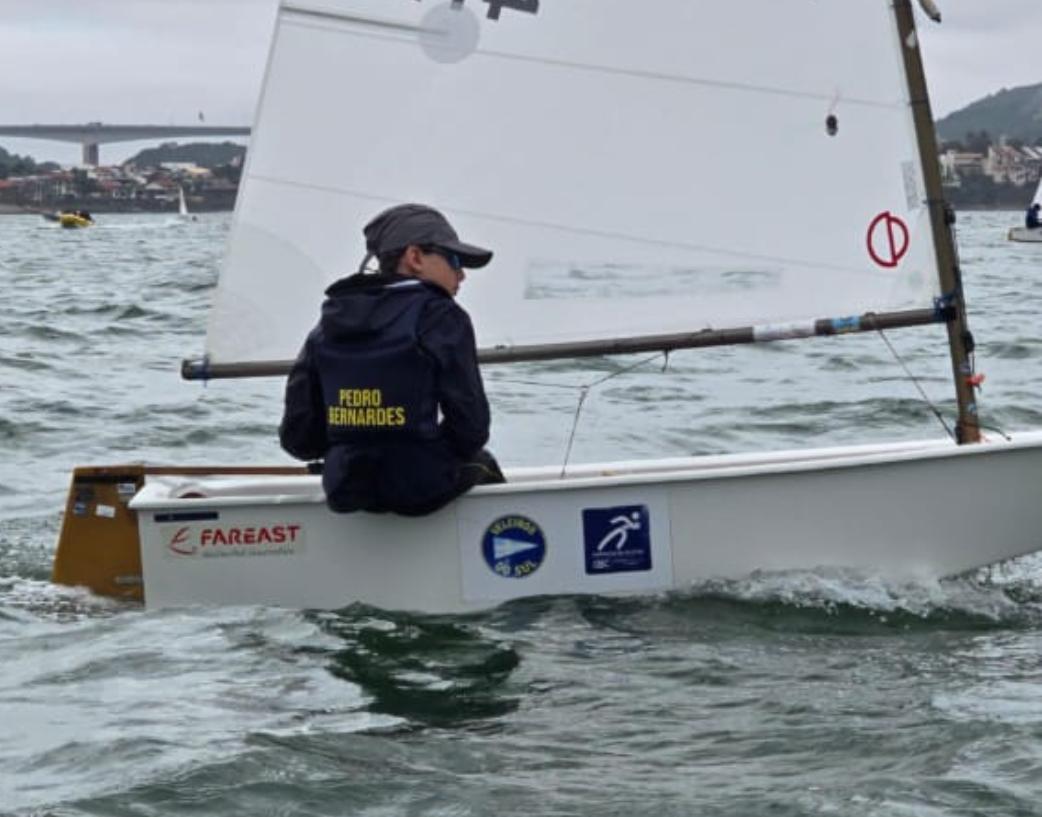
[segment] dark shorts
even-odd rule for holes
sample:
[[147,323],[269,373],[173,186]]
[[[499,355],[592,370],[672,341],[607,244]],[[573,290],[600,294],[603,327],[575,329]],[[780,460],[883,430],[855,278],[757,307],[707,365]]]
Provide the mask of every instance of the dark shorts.
[[347,513],[361,510],[374,513],[390,512],[407,516],[423,516],[434,512],[476,485],[506,482],[493,455],[484,449],[468,461],[461,461],[441,440],[428,443],[411,443],[377,447],[336,446],[329,451],[323,469],[323,483],[329,507],[335,512]]

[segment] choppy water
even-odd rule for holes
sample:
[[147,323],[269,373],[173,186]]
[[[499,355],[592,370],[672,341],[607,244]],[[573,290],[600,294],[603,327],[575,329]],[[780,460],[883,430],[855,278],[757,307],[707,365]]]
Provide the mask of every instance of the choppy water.
[[[257,608],[142,611],[48,584],[50,562],[71,467],[124,461],[277,463],[286,461],[275,442],[281,384],[273,381],[184,384],[177,375],[179,360],[200,352],[207,307],[228,224],[224,215],[184,224],[168,216],[108,216],[89,231],[61,231],[34,217],[0,217],[0,442],[0,815],[72,817],[431,815],[1042,815],[1042,565],[1031,559],[983,577],[935,584],[887,584],[830,572],[763,576],[659,598],[530,600],[471,617],[427,617],[356,608],[327,613]],[[942,434],[939,424],[880,337],[866,336],[742,349],[705,350],[652,360],[590,389],[575,436],[571,460],[611,459]],[[1015,214],[963,214],[959,231],[987,421],[1001,430],[1042,426],[1042,346],[1036,313],[1042,301],[1042,247],[1007,244],[1003,233]],[[579,370],[567,363],[488,371],[496,418],[494,448],[506,464],[559,462],[565,455],[581,388],[640,358]],[[937,328],[889,333],[894,347],[940,412],[951,414],[949,377]]]

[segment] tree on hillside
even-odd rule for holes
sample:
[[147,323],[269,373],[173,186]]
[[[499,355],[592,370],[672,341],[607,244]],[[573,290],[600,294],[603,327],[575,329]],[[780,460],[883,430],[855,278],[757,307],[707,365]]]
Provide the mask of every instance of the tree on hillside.
[[988,131],[984,130],[972,131],[966,133],[964,142],[968,151],[982,154],[986,153],[993,142]]
[[37,166],[31,157],[25,157],[10,153],[0,146],[0,178],[7,178],[31,175],[37,171]]

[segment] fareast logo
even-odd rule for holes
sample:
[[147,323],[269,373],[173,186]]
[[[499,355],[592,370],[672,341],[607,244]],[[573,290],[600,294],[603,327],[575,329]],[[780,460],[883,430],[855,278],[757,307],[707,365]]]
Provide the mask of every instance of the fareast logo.
[[190,530],[187,526],[178,529],[170,538],[167,544],[167,549],[173,553],[182,556],[189,556],[194,555],[196,551],[196,547],[188,544],[189,540]]
[[176,529],[167,539],[166,552],[176,558],[194,557],[199,558],[274,555],[291,555],[299,551],[304,541],[304,527],[298,523],[278,523],[267,525],[236,525],[232,524],[214,525],[184,525]]

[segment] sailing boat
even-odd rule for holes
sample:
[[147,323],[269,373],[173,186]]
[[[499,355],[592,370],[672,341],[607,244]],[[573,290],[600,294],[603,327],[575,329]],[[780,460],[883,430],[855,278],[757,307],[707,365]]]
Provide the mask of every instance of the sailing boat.
[[[282,0],[242,188],[209,323],[205,357],[182,366],[187,379],[283,375],[316,317],[325,286],[357,265],[361,249],[345,238],[344,225],[361,225],[387,205],[419,200],[440,208],[460,231],[496,249],[495,269],[470,278],[462,300],[474,319],[484,364],[771,341],[934,324],[953,371],[958,438],[742,454],[507,470],[508,484],[480,487],[423,519],[328,512],[318,478],[298,468],[100,466],[76,469],[55,564],[55,580],[161,605],[258,603],[327,609],[355,602],[395,609],[461,613],[532,595],[654,593],[757,571],[843,567],[890,575],[948,576],[1034,551],[1042,545],[1042,432],[980,443],[972,351],[949,213],[943,205],[935,139],[910,0],[821,3],[751,0],[738,4],[661,0]],[[751,231],[746,218],[766,189],[786,204]],[[338,105],[313,91],[338,76]]]
[[[1008,233],[1008,240],[1020,242],[1042,242],[1042,228],[1031,229],[1025,226],[1011,228]],[[1042,204],[1042,178],[1039,183],[1031,200],[1031,204]]]
[[179,185],[178,190],[178,212],[180,217],[184,220],[195,220],[195,217],[191,215],[188,209],[186,198],[183,187]]

